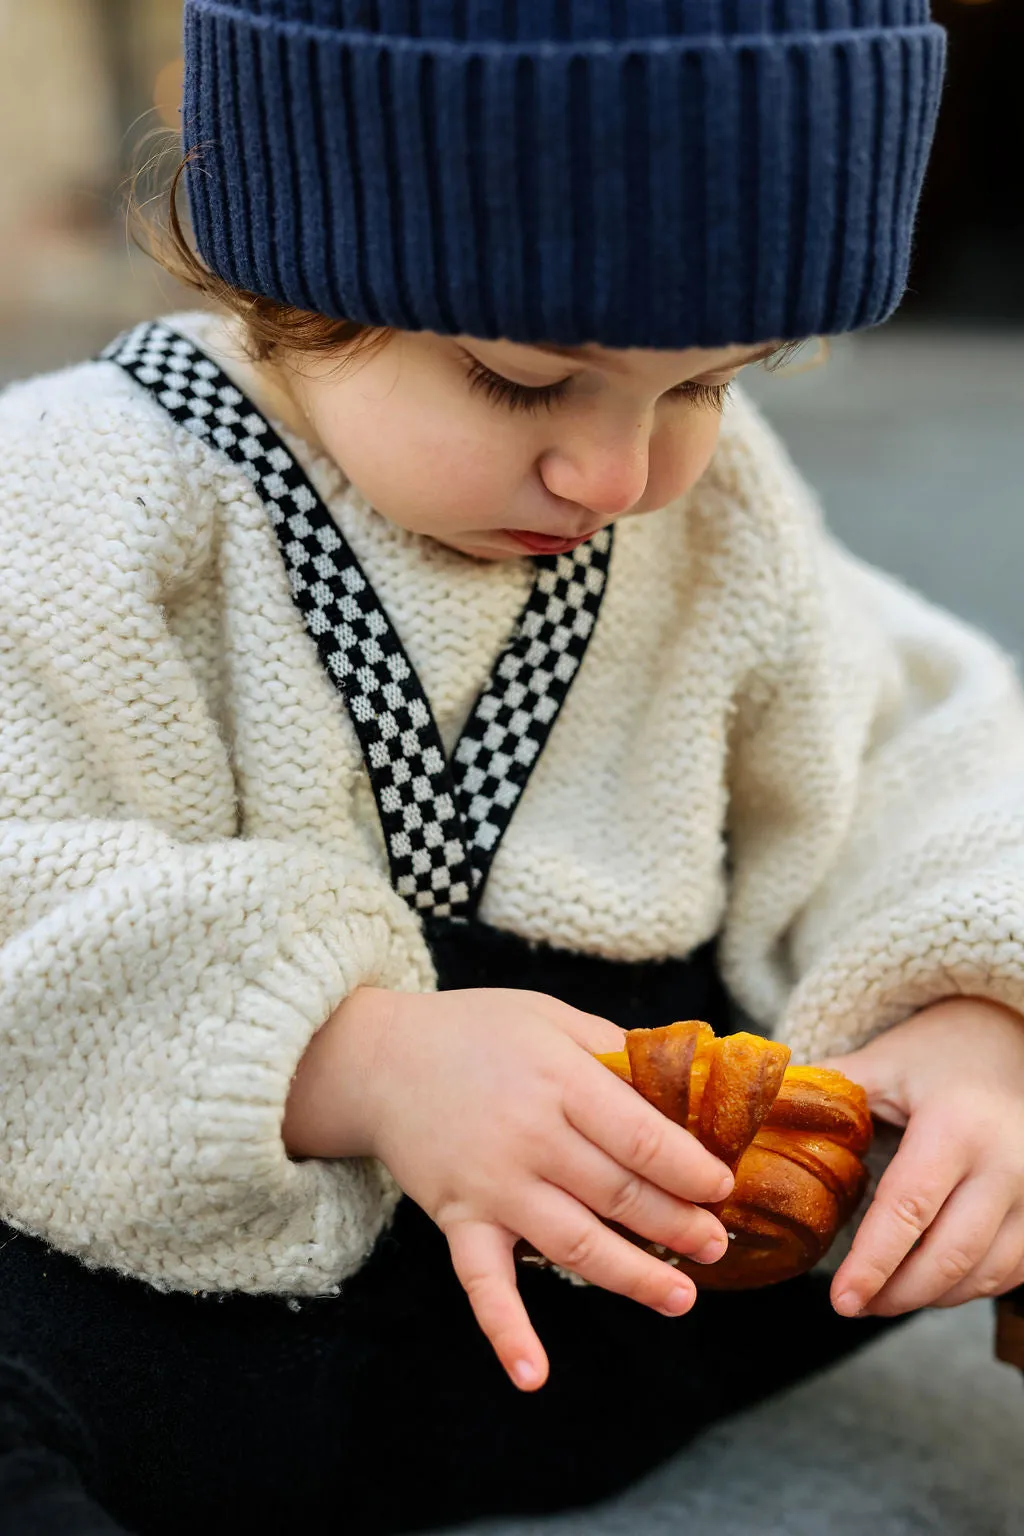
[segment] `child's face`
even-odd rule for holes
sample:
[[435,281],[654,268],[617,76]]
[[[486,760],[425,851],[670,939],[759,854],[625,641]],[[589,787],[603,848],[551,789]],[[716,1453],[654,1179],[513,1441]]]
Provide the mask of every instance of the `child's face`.
[[772,346],[667,352],[589,347],[564,351],[500,341],[400,331],[379,351],[346,367],[305,358],[286,374],[288,391],[321,444],[371,506],[389,521],[480,559],[497,560],[568,549],[618,519],[661,508],[693,486],[706,470],[716,444],[725,389],[743,366],[774,351]]

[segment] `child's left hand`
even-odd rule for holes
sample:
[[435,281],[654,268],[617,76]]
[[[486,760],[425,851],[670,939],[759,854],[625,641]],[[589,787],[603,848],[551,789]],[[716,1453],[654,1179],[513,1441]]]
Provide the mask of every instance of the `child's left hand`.
[[864,1086],[872,1112],[881,1119],[907,1127],[898,1151],[880,1180],[876,1195],[834,1280],[830,1294],[840,1314],[892,1316],[926,1306],[954,1306],[981,1296],[999,1295],[1024,1282],[1024,1018],[1004,1007],[965,997],[935,1004],[877,1037],[862,1050],[824,1062]]

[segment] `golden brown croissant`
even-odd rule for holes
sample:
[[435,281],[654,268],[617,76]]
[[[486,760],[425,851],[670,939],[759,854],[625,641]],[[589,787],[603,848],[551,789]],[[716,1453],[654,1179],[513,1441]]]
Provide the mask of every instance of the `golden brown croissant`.
[[735,1172],[734,1191],[714,1209],[731,1237],[728,1251],[712,1265],[700,1265],[618,1227],[630,1239],[686,1272],[699,1285],[721,1289],[751,1288],[789,1279],[810,1269],[823,1255],[861,1200],[868,1174],[861,1158],[871,1144],[872,1128],[864,1090],[833,1070],[805,1066],[789,1067],[789,1048],[744,1032],[717,1039],[709,1025],[692,1020],[658,1029],[628,1031],[625,1051],[597,1057],[676,1123],[683,1125]]
[[859,1204],[868,1178],[862,1158],[871,1143],[871,1120],[863,1087],[824,1067],[789,1067],[789,1048],[756,1035],[736,1034],[717,1039],[709,1025],[691,1021],[658,1029],[633,1029],[626,1035],[626,1050],[597,1058],[732,1168],[737,1180],[730,1197],[714,1209],[730,1237],[728,1252],[715,1264],[695,1264],[652,1243],[642,1243],[702,1285],[722,1290],[739,1290],[789,1279],[815,1266]]

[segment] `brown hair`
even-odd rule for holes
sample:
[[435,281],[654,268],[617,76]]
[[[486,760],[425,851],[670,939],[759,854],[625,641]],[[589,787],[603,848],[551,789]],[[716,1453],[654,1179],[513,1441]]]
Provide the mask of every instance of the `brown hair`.
[[133,242],[179,282],[243,321],[248,352],[255,362],[265,362],[280,351],[323,355],[335,352],[347,358],[367,356],[380,349],[392,336],[391,329],[332,318],[235,287],[211,271],[200,258],[186,234],[178,204],[182,178],[196,150],[178,162],[168,191],[141,203],[138,193],[140,180],[158,168],[164,154],[160,150],[133,176],[128,193],[127,213],[128,231]]

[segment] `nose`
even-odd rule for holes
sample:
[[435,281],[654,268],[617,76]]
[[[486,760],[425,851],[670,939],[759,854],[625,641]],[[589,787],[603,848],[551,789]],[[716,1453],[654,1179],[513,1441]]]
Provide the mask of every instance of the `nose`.
[[640,501],[647,484],[649,471],[649,431],[646,423],[635,423],[631,430],[614,433],[596,431],[560,444],[542,456],[538,469],[545,487],[554,495],[571,502],[602,518],[621,516]]

